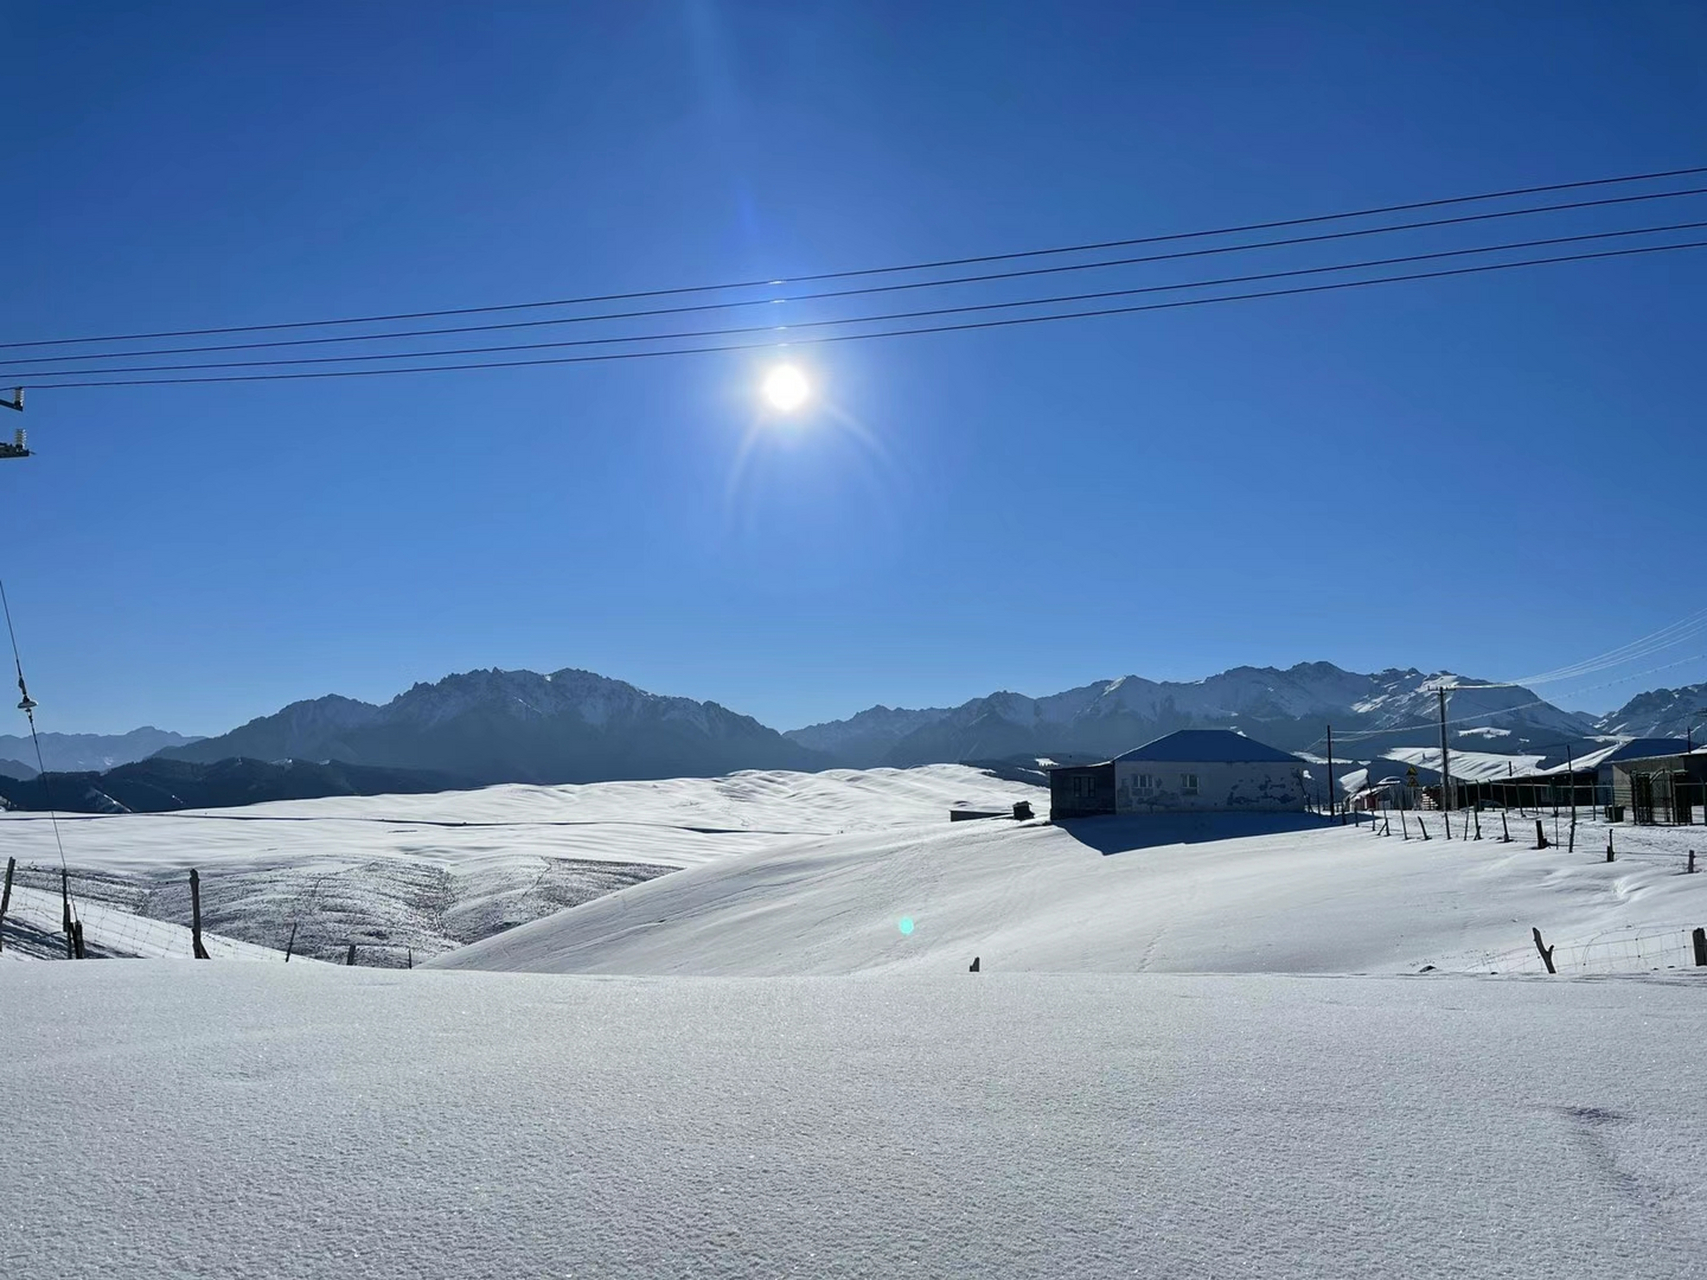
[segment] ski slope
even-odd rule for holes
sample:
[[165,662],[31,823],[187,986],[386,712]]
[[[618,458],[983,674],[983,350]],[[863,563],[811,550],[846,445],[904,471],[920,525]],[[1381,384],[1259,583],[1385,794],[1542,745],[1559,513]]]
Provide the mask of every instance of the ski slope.
[[[607,974],[786,975],[961,971],[977,956],[986,972],[1417,972],[1424,967],[1477,972],[1538,969],[1531,927],[1590,967],[1603,949],[1611,968],[1656,968],[1689,963],[1687,929],[1707,923],[1707,874],[1683,875],[1686,847],[1707,848],[1702,828],[1615,828],[1620,860],[1604,862],[1607,827],[1584,822],[1572,848],[1533,849],[1533,824],[1511,816],[1513,842],[1500,843],[1500,817],[1485,814],[1484,840],[1445,839],[1439,814],[1426,816],[1433,838],[1423,841],[1415,814],[1383,839],[1369,825],[1341,827],[1307,815],[1210,814],[1094,818],[1065,824],[990,822],[809,838],[692,867],[438,956],[440,967]],[[1638,940],[1618,964],[1609,953],[1614,940]]]
[[[906,770],[750,771],[723,777],[545,787],[514,785],[414,796],[342,797],[180,813],[60,816],[59,827],[91,950],[121,955],[189,954],[187,868],[200,870],[206,929],[262,950],[230,949],[237,958],[280,957],[293,935],[296,952],[340,957],[351,938],[389,950],[363,952],[363,961],[433,954],[681,867],[705,864],[805,837],[941,826],[951,806],[1004,807],[1024,798],[1046,810],[1046,793],[959,765]],[[12,917],[48,935],[59,928],[58,856],[52,824],[45,814],[0,814],[0,839],[23,868]],[[60,954],[51,939],[4,954]]]
[[6,1275],[274,1280],[468,1280],[528,1276],[1076,1277],[1420,1277],[1686,1280],[1707,1255],[1707,1115],[1688,1058],[1707,1026],[1706,988],[1691,979],[1308,978],[1267,976],[920,974],[890,979],[567,979],[523,975],[124,961],[11,967],[0,985],[0,1097],[6,1101],[8,1158],[0,1161],[0,1227]]

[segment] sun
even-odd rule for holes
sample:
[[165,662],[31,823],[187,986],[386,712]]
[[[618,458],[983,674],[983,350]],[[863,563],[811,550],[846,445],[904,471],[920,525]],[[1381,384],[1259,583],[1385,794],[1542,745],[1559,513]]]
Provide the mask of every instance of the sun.
[[765,401],[772,408],[783,413],[789,413],[801,407],[811,395],[811,387],[804,373],[797,367],[791,364],[781,364],[770,370],[762,383],[761,391]]

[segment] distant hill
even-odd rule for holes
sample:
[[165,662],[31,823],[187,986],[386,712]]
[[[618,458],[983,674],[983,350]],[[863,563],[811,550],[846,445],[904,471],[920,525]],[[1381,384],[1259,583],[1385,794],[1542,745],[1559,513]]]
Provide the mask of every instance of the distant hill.
[[[1364,674],[1323,662],[1297,665],[1288,669],[1241,667],[1195,682],[1156,682],[1133,676],[1083,686],[1042,698],[1001,691],[951,709],[911,711],[877,707],[849,719],[792,731],[786,736],[829,754],[838,764],[905,767],[925,763],[1083,754],[1104,758],[1180,728],[1235,727],[1262,741],[1290,751],[1320,746],[1326,724],[1335,726],[1337,746],[1366,757],[1392,746],[1436,741],[1437,699],[1432,687],[1442,679],[1473,686],[1475,682],[1445,673],[1428,674],[1412,668]],[[1523,688],[1467,687],[1450,695],[1454,736],[1485,750],[1512,752],[1584,740],[1598,730],[1594,718],[1555,707]]]
[[239,758],[205,763],[155,757],[101,772],[52,773],[27,782],[0,776],[0,795],[14,809],[38,811],[48,809],[87,813],[166,812],[181,809],[237,806],[277,800],[318,798],[326,796],[425,793],[469,786],[468,781],[443,774],[335,763],[326,764],[292,760],[273,762]]
[[37,776],[38,771],[33,767],[19,760],[5,759],[0,759],[0,776],[26,780]]
[[1705,740],[1700,728],[1707,719],[1701,712],[1707,707],[1707,682],[1673,689],[1661,688],[1637,695],[1622,707],[1599,721],[1603,733],[1644,737],[1685,737],[1687,729],[1695,728],[1694,740],[1699,745]]
[[[43,761],[49,771],[102,771],[121,764],[146,758],[160,751],[194,743],[198,738],[145,726],[120,735],[44,733],[39,734]],[[28,736],[0,734],[0,760],[21,763],[34,775],[35,747]],[[0,771],[6,771],[4,763],[0,763]]]
[[548,674],[492,669],[451,675],[435,683],[420,683],[381,706],[335,696],[299,702],[225,734],[161,752],[165,758],[209,762],[231,757],[332,761],[438,772],[480,784],[501,782],[558,783],[716,775],[744,769],[817,769],[830,763],[825,756],[719,704],[658,695],[586,671],[567,669]]

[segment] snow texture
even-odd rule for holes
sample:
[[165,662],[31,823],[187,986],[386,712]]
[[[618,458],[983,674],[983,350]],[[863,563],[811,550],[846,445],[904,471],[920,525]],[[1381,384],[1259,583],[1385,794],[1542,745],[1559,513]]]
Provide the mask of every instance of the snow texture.
[[9,1105],[0,1204],[7,1276],[318,1280],[548,1276],[1376,1277],[1684,1280],[1707,1259],[1707,1114],[1687,1065],[1707,1023],[1702,984],[1685,979],[1555,980],[961,974],[922,979],[596,980],[176,962],[14,966],[0,983],[0,1088]]
[[1483,841],[1465,840],[1464,815],[1454,815],[1451,841],[1439,813],[1392,818],[1391,836],[1376,836],[1369,825],[1339,827],[1307,814],[1167,814],[1098,817],[1057,824],[989,821],[798,840],[688,868],[440,956],[432,964],[460,968],[613,974],[784,975],[963,971],[975,955],[998,972],[1417,972],[1427,965],[1454,971],[1525,970],[1536,960],[1529,930],[1588,956],[1604,937],[1653,939],[1630,957],[1631,968],[1687,964],[1687,928],[1707,924],[1707,874],[1683,875],[1687,849],[1707,850],[1700,828],[1611,828],[1619,860],[1603,860],[1609,828],[1585,820],[1572,843],[1568,821],[1546,822],[1549,849],[1533,849],[1533,820],[1509,815],[1512,843],[1501,843],[1501,815],[1482,814]]

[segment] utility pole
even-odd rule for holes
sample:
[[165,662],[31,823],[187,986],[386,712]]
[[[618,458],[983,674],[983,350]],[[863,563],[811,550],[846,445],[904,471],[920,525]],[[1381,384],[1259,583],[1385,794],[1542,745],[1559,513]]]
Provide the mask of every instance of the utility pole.
[[1451,794],[1452,790],[1448,750],[1448,739],[1446,723],[1446,707],[1448,686],[1443,682],[1436,687],[1439,699],[1440,744],[1441,756],[1441,788],[1443,812],[1451,810],[1452,804]]
[[[15,431],[13,442],[0,441],[0,459],[30,457],[25,430],[20,428]],[[24,388],[14,387],[11,400],[0,399],[0,406],[19,412],[24,412]]]
[[1330,818],[1334,817],[1336,799],[1335,788],[1333,746],[1331,724],[1327,728],[1327,754],[1328,796],[1330,803]]
[[1686,752],[1692,752],[1694,748],[1692,738],[1694,717],[1707,714],[1707,707],[1698,707],[1693,710],[1686,719]]
[[1574,758],[1571,748],[1567,743],[1567,777],[1570,790],[1570,798],[1571,820],[1573,832],[1577,822],[1576,805],[1576,784],[1574,774]]

